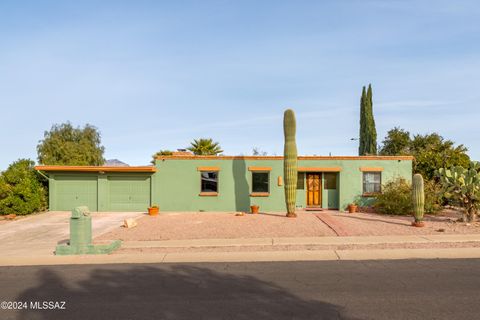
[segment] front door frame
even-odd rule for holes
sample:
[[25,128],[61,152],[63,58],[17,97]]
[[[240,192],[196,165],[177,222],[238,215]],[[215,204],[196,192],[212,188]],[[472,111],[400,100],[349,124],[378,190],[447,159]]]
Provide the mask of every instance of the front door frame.
[[[322,183],[323,179],[323,173],[321,172],[306,172],[306,207],[309,208],[321,208],[323,199],[322,198],[323,187]],[[311,189],[310,187],[309,180],[311,176],[314,180],[316,175],[317,177],[318,175],[318,188],[319,189],[315,190],[315,186],[313,186],[314,190],[311,192],[318,192],[318,204],[315,204],[315,195],[313,195],[313,201],[312,199],[313,204],[309,204],[309,194]]]

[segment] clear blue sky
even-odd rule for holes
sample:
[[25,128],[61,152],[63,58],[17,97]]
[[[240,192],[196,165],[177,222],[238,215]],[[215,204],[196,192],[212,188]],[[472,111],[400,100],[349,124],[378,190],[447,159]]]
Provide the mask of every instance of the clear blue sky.
[[332,155],[356,155],[358,143],[349,139],[358,136],[359,100],[362,85],[372,83],[374,90],[374,110],[380,143],[388,129],[399,126],[414,133],[436,132],[468,147],[473,158],[480,160],[480,5],[477,1],[243,1],[0,1],[0,169],[4,169],[14,160],[25,157],[36,159],[36,145],[52,124],[70,121],[75,125],[93,124],[100,129],[107,158],[117,158],[132,165],[147,164],[155,150],[185,148],[193,138],[210,137],[220,142],[227,155],[250,154],[253,146],[273,154],[281,154],[283,149],[282,116],[286,106],[297,112],[297,141],[300,154]]

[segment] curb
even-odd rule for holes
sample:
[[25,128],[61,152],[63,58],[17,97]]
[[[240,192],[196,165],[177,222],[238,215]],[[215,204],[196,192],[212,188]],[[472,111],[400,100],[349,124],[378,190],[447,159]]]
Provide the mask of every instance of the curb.
[[0,266],[22,266],[45,265],[112,264],[164,263],[186,263],[221,262],[225,263],[232,262],[276,262],[299,261],[340,261],[363,260],[392,260],[415,259],[480,259],[480,248],[455,248],[451,249],[418,249],[370,250],[315,250],[248,252],[225,252],[215,253],[211,252],[191,253],[137,254],[127,254],[67,256],[16,257],[0,258]]
[[141,248],[191,248],[214,247],[264,246],[289,245],[362,245],[391,244],[406,243],[410,244],[421,243],[451,243],[474,242],[480,242],[480,234],[465,234],[463,235],[454,234],[450,235],[438,235],[378,236],[361,236],[339,237],[312,237],[290,238],[257,238],[235,239],[201,239],[179,240],[163,240],[141,241],[123,241],[122,248],[134,249]]

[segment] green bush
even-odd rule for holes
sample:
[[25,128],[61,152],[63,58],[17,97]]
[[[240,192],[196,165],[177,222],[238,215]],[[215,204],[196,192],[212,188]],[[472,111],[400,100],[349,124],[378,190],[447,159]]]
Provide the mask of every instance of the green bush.
[[34,162],[28,159],[20,159],[9,166],[7,170],[0,175],[0,215],[12,214],[23,215],[46,209],[46,202],[45,189],[40,181],[40,178],[34,168]]
[[398,178],[387,183],[382,187],[382,193],[378,195],[374,204],[376,211],[386,214],[405,215],[411,215],[413,207],[411,195],[411,186],[406,180],[402,178]]
[[425,197],[425,213],[434,214],[438,212],[442,209],[443,195],[443,191],[441,185],[432,180],[428,181],[425,181],[424,187]]
[[[410,215],[413,209],[411,184],[401,177],[397,179],[389,182],[382,187],[382,193],[378,195],[374,204],[376,211],[386,214],[405,215]],[[441,206],[443,195],[441,187],[433,181],[425,181],[424,187],[425,199],[425,213],[434,214],[440,210],[443,207]]]

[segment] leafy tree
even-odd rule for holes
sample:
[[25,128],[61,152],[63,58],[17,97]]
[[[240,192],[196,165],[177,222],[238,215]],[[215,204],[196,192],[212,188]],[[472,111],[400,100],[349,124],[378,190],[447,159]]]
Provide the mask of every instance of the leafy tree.
[[373,114],[373,108],[372,89],[370,83],[366,92],[363,86],[361,99],[360,104],[360,127],[359,150],[359,155],[377,155],[377,135],[375,126],[375,122]]
[[433,134],[419,135],[414,135],[411,145],[412,154],[415,158],[414,165],[414,171],[420,173],[430,179],[434,178],[435,172],[438,168],[457,166],[469,167],[470,159],[466,153],[468,150],[465,146],[461,145],[455,146],[454,142],[450,140],[446,140],[437,133],[431,133]]
[[411,155],[410,149],[411,143],[410,133],[398,127],[396,127],[388,131],[386,138],[382,142],[382,146],[380,149],[380,155]]
[[45,190],[40,181],[40,178],[34,168],[34,162],[28,159],[20,159],[9,166],[7,170],[0,175],[0,214],[14,214],[23,215],[46,209],[46,195]]
[[471,158],[465,153],[469,150],[463,145],[456,146],[453,141],[445,139],[437,133],[421,135],[414,135],[412,140],[409,132],[397,127],[388,132],[380,151],[381,155],[410,155],[414,156],[413,169],[415,173],[420,173],[425,179],[430,180],[434,178],[436,169],[444,167],[461,166],[468,167]]
[[168,156],[173,155],[173,151],[167,150],[161,150],[152,155],[152,159],[153,158],[151,162],[153,164],[155,164],[155,160],[156,160],[158,156]]
[[223,152],[218,142],[214,142],[211,138],[208,139],[202,138],[198,139],[194,139],[194,140],[191,144],[191,145],[187,150],[191,151],[196,155],[217,155]]
[[100,134],[96,127],[87,124],[82,128],[78,127],[74,128],[70,122],[53,125],[50,131],[45,131],[43,140],[41,140],[37,146],[38,160],[40,164],[49,165],[102,165],[105,161],[103,157],[104,152],[104,148],[101,144],[101,139]]

